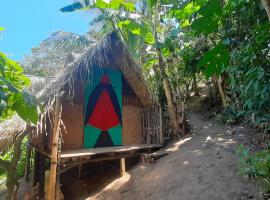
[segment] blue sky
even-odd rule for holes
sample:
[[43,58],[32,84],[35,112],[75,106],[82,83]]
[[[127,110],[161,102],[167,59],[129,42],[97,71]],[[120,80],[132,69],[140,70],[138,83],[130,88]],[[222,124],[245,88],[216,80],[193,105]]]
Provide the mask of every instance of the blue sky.
[[85,12],[66,13],[62,13],[59,9],[74,2],[73,0],[15,0],[11,1],[2,1],[0,8],[0,25],[6,29],[0,34],[0,52],[8,53],[8,57],[18,61],[22,60],[23,56],[28,54],[29,56],[32,47],[37,46],[40,42],[48,37],[51,33],[59,30],[82,34],[89,30],[90,15]]

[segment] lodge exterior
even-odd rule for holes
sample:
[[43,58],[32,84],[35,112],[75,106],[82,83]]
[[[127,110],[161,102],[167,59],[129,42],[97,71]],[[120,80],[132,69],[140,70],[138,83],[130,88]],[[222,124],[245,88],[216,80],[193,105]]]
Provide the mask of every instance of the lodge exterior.
[[120,161],[120,173],[124,173],[125,169],[125,158],[139,155],[144,152],[150,152],[161,147],[163,142],[162,127],[162,117],[160,108],[149,92],[139,68],[136,63],[131,57],[126,48],[115,33],[107,35],[99,44],[90,49],[79,59],[72,64],[68,65],[64,73],[56,79],[40,92],[38,98],[45,108],[44,113],[40,116],[40,120],[36,129],[32,132],[30,146],[35,149],[34,176],[33,184],[38,185],[40,198],[44,197],[45,171],[44,162],[47,157],[50,161],[50,175],[48,192],[46,190],[46,198],[55,199],[57,194],[58,181],[57,177],[68,170],[79,166],[79,173],[81,173],[81,166],[85,163],[119,159]]

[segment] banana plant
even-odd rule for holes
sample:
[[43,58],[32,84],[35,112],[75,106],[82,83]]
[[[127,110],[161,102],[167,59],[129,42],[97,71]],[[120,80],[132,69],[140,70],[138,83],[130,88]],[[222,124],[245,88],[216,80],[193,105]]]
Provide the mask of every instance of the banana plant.
[[23,119],[27,122],[36,124],[38,119],[38,115],[37,104],[35,97],[26,90],[26,87],[30,85],[30,81],[23,73],[23,68],[19,64],[12,60],[6,57],[6,55],[0,52],[0,121],[4,120],[9,117],[16,113]]

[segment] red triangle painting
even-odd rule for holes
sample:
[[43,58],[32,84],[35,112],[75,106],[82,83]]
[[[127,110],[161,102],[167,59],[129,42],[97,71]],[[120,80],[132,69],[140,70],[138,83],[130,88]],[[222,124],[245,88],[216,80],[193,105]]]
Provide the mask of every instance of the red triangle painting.
[[111,99],[109,94],[107,90],[103,90],[97,101],[97,102],[93,111],[90,118],[89,117],[88,124],[89,124],[104,131],[109,129],[119,124],[120,124]]

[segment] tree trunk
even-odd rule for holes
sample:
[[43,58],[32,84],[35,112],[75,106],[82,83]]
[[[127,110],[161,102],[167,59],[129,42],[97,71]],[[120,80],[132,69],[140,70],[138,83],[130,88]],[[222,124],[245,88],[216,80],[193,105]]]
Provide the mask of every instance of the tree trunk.
[[222,101],[224,107],[227,107],[228,106],[228,102],[227,102],[226,98],[222,85],[222,79],[220,75],[219,76],[217,80],[218,87],[219,91]]
[[269,19],[270,21],[270,0],[261,0],[262,3],[267,13]]
[[185,98],[187,99],[190,98],[189,89],[190,83],[188,80],[185,84],[185,96],[186,94]]
[[181,133],[180,124],[179,126],[178,119],[177,110],[174,104],[171,91],[169,84],[169,82],[165,72],[163,58],[162,60],[160,49],[158,49],[159,62],[159,66],[162,79],[163,86],[168,105],[168,109],[170,117],[171,123],[173,126],[175,135],[177,136],[178,135]]
[[161,50],[158,44],[159,44],[158,40],[157,31],[156,26],[157,28],[157,18],[156,14],[158,13],[158,1],[155,6],[153,30],[155,39],[157,46],[156,50],[157,50],[158,57],[159,63],[159,69],[162,80],[163,87],[165,92],[166,99],[167,99],[169,115],[170,115],[170,120],[174,130],[174,134],[175,136],[179,136],[181,134],[181,130],[180,125],[178,121],[178,116],[176,106],[175,106],[173,101],[171,89],[169,83],[167,76],[165,72],[165,64],[163,60]]
[[200,96],[199,92],[198,91],[197,81],[196,78],[196,73],[194,73],[192,74],[193,80],[193,86],[194,96]]

